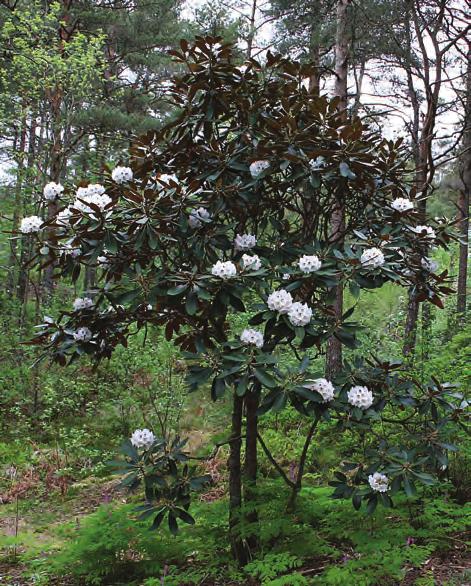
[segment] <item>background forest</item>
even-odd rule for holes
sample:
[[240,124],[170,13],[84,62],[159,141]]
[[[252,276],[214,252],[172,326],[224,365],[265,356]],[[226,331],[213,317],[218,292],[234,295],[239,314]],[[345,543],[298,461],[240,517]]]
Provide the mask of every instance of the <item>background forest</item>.
[[[462,0],[54,0],[0,0],[0,12],[0,362],[0,584],[15,585],[360,585],[464,586],[471,583],[471,559],[468,552],[471,474],[468,403],[470,382],[469,261],[469,200],[471,181],[471,86],[469,16]],[[310,301],[295,317],[267,295],[284,281],[295,298]],[[350,396],[360,386],[374,389],[373,408]],[[308,155],[293,146],[307,119],[315,130],[303,139]],[[149,209],[137,220],[137,213],[152,201],[165,208],[165,220]],[[193,268],[188,282],[177,276],[178,265]],[[118,219],[110,211],[121,196],[125,202]],[[284,231],[290,245],[269,248]],[[329,386],[306,385],[308,373]],[[75,229],[74,241],[65,234],[69,220]]]

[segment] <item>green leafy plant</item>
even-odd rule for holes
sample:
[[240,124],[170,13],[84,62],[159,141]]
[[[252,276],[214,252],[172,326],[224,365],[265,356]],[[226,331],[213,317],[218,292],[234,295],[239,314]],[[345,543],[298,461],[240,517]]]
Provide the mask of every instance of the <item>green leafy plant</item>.
[[188,511],[191,501],[191,493],[202,489],[211,482],[211,477],[207,475],[195,475],[195,469],[189,467],[187,454],[183,451],[186,441],[177,437],[169,444],[164,440],[157,439],[152,436],[152,443],[141,448],[137,448],[131,441],[125,442],[122,447],[122,452],[125,457],[125,461],[118,461],[109,463],[114,467],[116,472],[125,475],[120,485],[135,491],[142,483],[144,487],[145,503],[135,509],[140,512],[139,519],[142,520],[154,515],[151,529],[158,529],[163,520],[167,517],[169,530],[173,535],[178,532],[178,519],[185,523],[193,525],[195,521]]
[[[213,402],[229,394],[232,400],[229,467],[229,536],[234,556],[243,566],[259,548],[256,490],[258,449],[262,449],[291,492],[290,509],[302,488],[308,450],[321,422],[336,426],[338,431],[352,430],[363,438],[377,422],[406,429],[405,438],[394,437],[379,425],[358,460],[337,473],[334,496],[351,498],[356,508],[366,499],[369,513],[380,503],[391,507],[390,486],[414,494],[416,480],[429,486],[438,463],[446,459],[445,428],[462,414],[462,398],[437,380],[420,386],[396,362],[356,359],[332,380],[325,380],[311,360],[334,338],[350,349],[357,349],[360,326],[353,318],[355,305],[336,317],[333,305],[336,287],[346,287],[355,300],[362,292],[392,283],[408,288],[415,300],[442,307],[441,297],[450,292],[448,273],[427,271],[422,263],[430,243],[447,247],[454,237],[451,223],[440,220],[426,226],[414,207],[415,194],[405,182],[406,162],[401,142],[386,141],[357,118],[345,123],[337,101],[310,94],[304,83],[313,68],[269,53],[264,66],[252,59],[242,68],[235,64],[233,47],[209,36],[191,44],[184,40],[172,55],[185,72],[167,91],[179,113],[166,127],[137,139],[130,149],[130,166],[107,170],[105,185],[79,185],[71,203],[68,189],[60,197],[65,207],[44,223],[37,217],[23,219],[24,233],[34,233],[37,266],[54,266],[59,277],[76,281],[84,267],[98,268],[101,279],[93,298],[77,299],[73,307],[45,320],[31,343],[44,346],[46,354],[63,366],[88,355],[99,363],[148,325],[160,326],[185,354],[190,389],[208,388]],[[273,457],[259,430],[259,418],[269,411],[279,412],[289,403],[309,424],[292,478]],[[165,455],[165,473],[174,479],[163,488],[143,482],[150,499],[170,498],[170,505],[149,504],[142,514],[154,514],[155,527],[167,513],[171,531],[176,531],[178,519],[192,523],[187,511],[190,480],[186,468],[179,478]],[[346,228],[332,232],[331,218],[341,208]],[[248,317],[243,332],[234,331],[234,315]],[[158,465],[130,454],[130,467]],[[418,445],[414,453],[409,448],[411,441]]]

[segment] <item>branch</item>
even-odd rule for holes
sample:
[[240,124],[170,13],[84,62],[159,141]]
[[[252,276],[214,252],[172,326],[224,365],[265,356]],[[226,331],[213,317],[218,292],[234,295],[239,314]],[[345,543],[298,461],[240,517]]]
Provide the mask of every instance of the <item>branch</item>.
[[257,438],[261,446],[267,457],[279,473],[288,486],[295,489],[296,484],[289,479],[285,472],[280,465],[275,459],[269,450],[261,436],[260,433],[257,433]]

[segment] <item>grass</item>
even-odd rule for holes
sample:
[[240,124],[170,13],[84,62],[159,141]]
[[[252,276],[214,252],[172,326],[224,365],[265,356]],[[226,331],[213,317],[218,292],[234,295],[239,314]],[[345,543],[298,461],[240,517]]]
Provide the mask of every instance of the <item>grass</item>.
[[[59,576],[75,576],[76,584],[151,585],[166,573],[165,586],[180,586],[184,584],[260,584],[272,586],[306,584],[332,586],[351,584],[362,586],[412,584],[428,586],[427,577],[433,570],[427,567],[427,559],[443,560],[452,559],[467,546],[466,518],[471,512],[471,506],[462,507],[438,495],[429,494],[426,500],[399,499],[396,509],[379,509],[372,518],[352,509],[349,503],[331,500],[331,488],[308,486],[301,492],[296,514],[284,515],[286,496],[281,483],[264,479],[259,490],[262,547],[259,556],[243,571],[233,566],[225,537],[227,513],[225,498],[212,502],[199,502],[191,509],[197,520],[195,527],[184,527],[175,539],[165,528],[157,533],[148,531],[148,522],[135,522],[133,497],[123,504],[121,495],[115,493],[111,503],[100,505],[100,497],[110,483],[84,486],[76,493],[59,500],[56,494],[40,501],[26,500],[19,503],[20,529],[17,539],[12,535],[0,537],[3,567],[7,561],[13,569],[19,561],[25,576],[40,576],[41,584],[52,583]],[[2,507],[0,522],[3,528],[5,519],[14,517],[15,509],[13,504]],[[454,572],[459,576],[467,571],[465,567]],[[416,582],[407,581],[412,576]]]

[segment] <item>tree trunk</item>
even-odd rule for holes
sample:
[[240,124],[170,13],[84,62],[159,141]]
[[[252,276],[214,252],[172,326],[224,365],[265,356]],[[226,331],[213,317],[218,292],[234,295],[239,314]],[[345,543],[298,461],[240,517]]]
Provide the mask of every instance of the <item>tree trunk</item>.
[[310,445],[319,421],[319,417],[316,416],[310,427],[306,437],[302,452],[300,458],[295,482],[290,494],[287,507],[287,512],[294,513],[297,497],[302,487],[302,482],[304,474],[306,462]]
[[247,544],[251,554],[258,548],[258,516],[256,508],[257,455],[258,418],[257,411],[259,404],[260,394],[259,390],[251,389],[245,396],[246,424],[245,460],[244,465],[244,507],[246,510],[245,520],[249,526],[248,529]]
[[[347,106],[348,102],[347,85],[349,50],[348,17],[348,8],[351,0],[337,0],[337,24],[335,54],[335,94],[339,99],[338,109],[346,122],[348,118]],[[331,379],[342,369],[342,346],[340,340],[333,336],[328,341],[326,360],[326,376]],[[345,219],[341,197],[340,196],[332,213],[331,230],[331,241],[342,244]],[[333,310],[337,323],[341,320],[343,312],[343,285],[338,285],[334,290],[335,298],[333,305]]]
[[[47,93],[51,117],[51,137],[52,141],[49,172],[50,180],[56,182],[60,182],[62,173],[65,171],[65,137],[70,133],[63,121],[63,113],[64,97],[62,87],[56,86]],[[71,18],[70,9],[72,4],[72,0],[61,0],[60,4],[62,9],[61,20],[61,24],[58,31],[61,41],[59,46],[59,50],[61,57],[66,58],[65,53],[65,44],[71,40],[74,30],[74,26],[69,30],[71,23]],[[54,286],[53,277],[54,269],[54,265],[49,264],[44,271],[43,282],[44,291],[47,296],[51,294]],[[56,215],[58,210],[58,204],[54,201],[49,201],[47,208],[47,215],[48,219]]]
[[[14,206],[12,222],[12,231],[18,231],[20,218],[23,211],[22,200],[23,202],[22,193],[26,152],[26,143],[27,133],[26,114],[24,110],[20,125],[19,144],[15,149],[17,161],[16,183],[15,187]],[[7,293],[11,295],[15,289],[16,283],[16,267],[18,266],[17,257],[17,246],[18,242],[16,238],[10,239],[10,250],[8,267],[7,288]],[[19,272],[23,269],[19,266]]]
[[466,87],[465,126],[460,170],[461,186],[458,201],[460,237],[458,278],[457,291],[457,307],[458,320],[464,321],[466,312],[467,290],[468,254],[469,250],[469,218],[470,202],[471,180],[471,43],[468,48],[468,57]]
[[253,43],[255,38],[256,28],[256,20],[257,0],[252,0],[251,12],[249,19],[249,30],[247,38],[247,50],[246,55],[248,59],[252,57]]
[[[311,62],[316,68],[309,78],[309,92],[316,96],[320,96],[320,48],[318,42],[312,39],[309,53]],[[314,36],[314,31],[311,35]]]
[[234,394],[233,403],[231,432],[230,445],[230,453],[228,461],[229,477],[229,532],[232,554],[235,560],[242,566],[248,562],[249,556],[246,544],[242,538],[240,528],[241,524],[242,492],[241,455],[242,437],[242,426],[243,398]]

